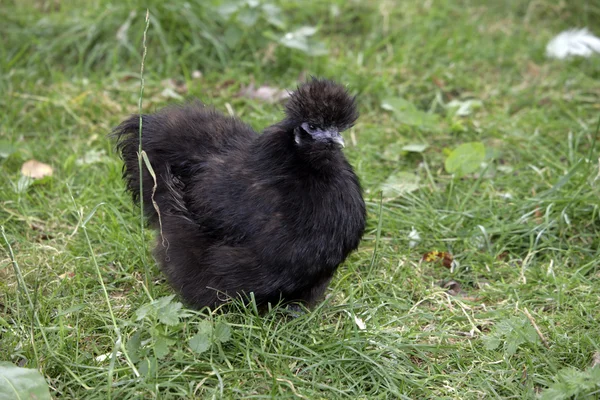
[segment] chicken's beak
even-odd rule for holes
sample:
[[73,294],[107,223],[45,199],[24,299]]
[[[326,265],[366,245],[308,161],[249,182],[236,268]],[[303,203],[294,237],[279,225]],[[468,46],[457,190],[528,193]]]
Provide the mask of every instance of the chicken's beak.
[[335,132],[337,133],[331,137],[331,141],[337,144],[342,148],[346,147],[345,146],[345,143],[343,138],[339,132]]
[[[313,130],[310,134],[315,140],[323,142],[330,142],[335,144],[341,147],[341,148],[345,147],[344,140],[339,131],[334,128],[329,129],[319,129]],[[302,128],[306,131],[306,128]]]
[[330,129],[332,130],[328,130],[322,131],[322,137],[326,140],[334,143],[342,148],[346,147],[345,146],[344,140],[339,131],[338,131],[334,129]]

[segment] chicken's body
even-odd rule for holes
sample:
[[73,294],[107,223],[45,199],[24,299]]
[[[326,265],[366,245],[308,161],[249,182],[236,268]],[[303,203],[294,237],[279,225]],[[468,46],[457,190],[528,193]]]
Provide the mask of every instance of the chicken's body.
[[[321,297],[337,267],[358,245],[365,227],[365,208],[358,179],[335,142],[341,140],[333,134],[333,129],[315,128],[316,124],[339,127],[340,132],[356,120],[353,100],[346,96],[339,115],[321,118],[317,123],[314,115],[307,115],[311,128],[293,115],[294,102],[306,104],[306,96],[325,96],[319,107],[326,112],[331,109],[331,101],[346,91],[329,81],[314,80],[300,87],[288,104],[288,117],[259,135],[236,118],[225,116],[198,103],[165,110],[143,117],[142,148],[147,154],[156,176],[156,190],[152,198],[154,180],[144,167],[143,192],[145,212],[154,228],[161,229],[155,255],[169,281],[188,304],[195,307],[215,306],[239,295],[246,297],[252,292],[258,304],[276,303],[281,300],[305,302],[310,307]],[[125,163],[124,173],[130,191],[137,197],[139,193],[138,146],[139,116],[133,116],[117,127],[118,145]],[[160,208],[157,215],[152,200]]]

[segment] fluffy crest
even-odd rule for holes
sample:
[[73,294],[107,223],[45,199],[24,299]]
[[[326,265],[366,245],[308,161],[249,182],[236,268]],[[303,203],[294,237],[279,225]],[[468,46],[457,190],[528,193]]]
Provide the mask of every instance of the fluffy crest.
[[354,97],[350,95],[344,87],[332,81],[325,79],[313,78],[311,80],[299,86],[296,91],[291,94],[290,98],[285,107],[286,114],[288,119],[293,125],[298,126],[303,123],[308,123],[317,125],[324,128],[334,127],[341,131],[350,127],[357,120],[358,116]]

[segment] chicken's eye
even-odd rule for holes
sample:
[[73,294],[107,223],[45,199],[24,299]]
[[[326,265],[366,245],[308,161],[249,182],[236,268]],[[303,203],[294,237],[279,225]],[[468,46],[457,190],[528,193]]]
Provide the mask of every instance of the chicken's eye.
[[317,129],[316,125],[312,124],[309,124],[308,127],[311,131],[313,131]]

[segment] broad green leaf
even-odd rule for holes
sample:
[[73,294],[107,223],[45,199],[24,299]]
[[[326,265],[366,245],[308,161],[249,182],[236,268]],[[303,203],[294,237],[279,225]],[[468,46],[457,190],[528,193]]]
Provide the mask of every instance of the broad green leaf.
[[396,142],[391,144],[386,147],[382,154],[382,158],[388,161],[399,161],[401,157],[405,155],[410,152],[417,153],[421,153],[429,146],[425,144],[406,144],[402,142]]
[[420,180],[418,176],[412,173],[406,172],[398,172],[388,177],[381,187],[383,196],[385,198],[395,198],[414,191],[420,187],[419,182]]
[[136,312],[136,319],[139,321],[145,318],[150,315],[154,311],[155,311],[154,305],[151,303],[147,303],[140,307]]
[[192,350],[196,353],[200,354],[206,351],[210,348],[211,344],[211,339],[209,334],[201,332],[193,336],[189,341],[189,345]]
[[136,332],[126,343],[126,349],[129,356],[132,362],[136,363],[140,360],[141,341],[141,336],[140,332]]
[[162,336],[158,336],[155,341],[154,344],[154,352],[158,360],[164,357],[169,354],[169,347],[171,340],[168,339]]
[[78,304],[61,311],[56,314],[57,318],[59,316],[69,315],[67,314],[75,313],[85,308],[87,306],[83,304]]
[[231,338],[231,330],[229,325],[225,323],[221,322],[220,322],[216,324],[214,331],[214,336],[215,340],[220,341],[218,342],[224,343],[230,340]]
[[317,32],[317,28],[312,26],[303,26],[294,31],[294,34],[298,36],[302,36],[306,37],[308,36],[312,36]]
[[459,146],[452,151],[445,161],[445,168],[448,173],[454,174],[459,177],[472,173],[478,170],[485,159],[485,146],[480,142],[468,142],[470,143],[465,143]]
[[282,17],[281,9],[277,6],[273,4],[267,3],[262,5],[262,9],[265,14],[266,20],[272,25],[282,30],[285,29],[285,24]]
[[428,148],[428,144],[407,144],[402,147],[402,150],[408,152],[422,153],[423,152]]
[[240,8],[241,4],[240,2],[236,1],[229,1],[222,3],[217,9],[217,13],[224,18],[228,18]]
[[28,188],[32,185],[34,181],[33,178],[29,177],[30,176],[21,175],[18,180],[15,189],[16,194],[21,194],[26,192]]
[[156,309],[159,309],[164,307],[170,303],[174,299],[175,295],[171,295],[167,296],[164,296],[157,299],[153,300],[151,304],[153,304]]
[[224,37],[223,38],[226,45],[231,49],[236,47],[242,37],[243,33],[238,27],[234,25],[229,25],[231,26],[228,26],[224,33]]
[[1,142],[0,140],[0,158],[7,158],[17,150],[17,148],[10,143],[10,142],[2,140]]
[[36,369],[21,368],[16,366],[9,362],[0,362],[0,399],[51,399],[48,385],[42,375]]
[[149,303],[145,304],[136,311],[136,316],[138,321],[151,316],[158,318],[160,322],[169,325],[173,325],[179,323],[179,317],[184,315],[180,310],[182,308],[182,304],[178,302],[171,302],[176,295],[169,295],[171,296],[166,296],[156,299]]
[[384,110],[391,111],[398,121],[404,124],[421,128],[427,130],[437,130],[438,119],[439,119],[437,115],[425,112],[418,109],[414,104],[407,100],[399,97],[394,98],[389,98],[384,100],[381,104],[381,106]]
[[560,370],[554,378],[555,382],[547,389],[542,392],[540,398],[542,400],[555,400],[577,398],[597,398],[598,391],[600,390],[600,368],[597,366],[593,366],[581,371],[573,367],[568,367]]
[[484,345],[487,350],[493,350],[497,349],[500,345],[501,341],[498,337],[494,336],[484,336],[483,341]]
[[139,363],[138,369],[141,375],[146,376],[150,376],[154,375],[154,374],[157,369],[157,359],[154,357],[148,357],[150,358],[146,358]]
[[180,320],[180,311],[182,307],[182,303],[178,302],[169,303],[157,310],[157,316],[160,322],[172,326],[178,324]]
[[205,333],[210,336],[212,333],[213,328],[212,324],[209,321],[203,320],[199,322],[197,326],[198,332],[203,333]]
[[400,143],[396,142],[391,144],[387,146],[386,147],[381,155],[382,158],[387,161],[391,161],[396,162],[400,160],[401,156],[404,152],[403,149],[402,151],[403,145]]
[[511,317],[502,320],[497,323],[491,333],[483,338],[486,349],[493,350],[503,344],[503,348],[507,355],[511,356],[515,354],[519,347],[524,344],[535,344],[539,343],[539,338],[534,328],[527,318]]
[[279,39],[279,43],[286,47],[296,49],[313,56],[324,55],[328,53],[328,51],[324,43],[315,40],[309,39],[312,36],[317,32],[317,27],[305,26],[291,32],[289,32]]
[[237,20],[244,26],[249,28],[254,26],[258,20],[260,16],[260,10],[256,8],[245,8],[238,13]]
[[482,107],[483,103],[479,100],[473,99],[463,101],[457,100],[452,100],[445,106],[449,109],[454,110],[456,116],[466,116],[471,114],[475,110]]
[[75,162],[76,165],[79,166],[97,163],[105,163],[111,160],[106,154],[105,150],[90,149],[82,157],[78,158]]

